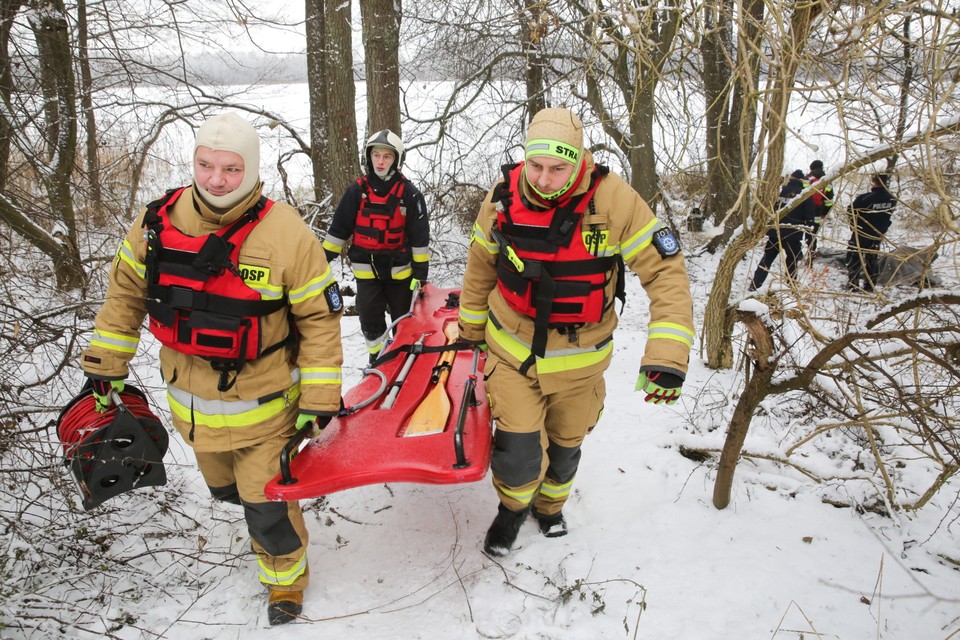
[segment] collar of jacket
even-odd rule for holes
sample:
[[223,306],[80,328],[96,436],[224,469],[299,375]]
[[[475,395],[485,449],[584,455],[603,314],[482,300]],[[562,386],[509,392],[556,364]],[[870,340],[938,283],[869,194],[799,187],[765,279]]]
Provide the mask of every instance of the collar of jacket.
[[261,196],[263,186],[263,182],[258,182],[248,195],[235,206],[225,211],[212,207],[203,200],[196,188],[190,187],[190,196],[193,202],[194,208],[204,221],[219,226],[225,226],[236,220],[255,204]]
[[377,196],[385,196],[395,184],[404,177],[402,175],[398,170],[390,179],[386,181],[382,179],[374,173],[366,174],[367,182],[369,186]]
[[533,209],[546,211],[563,205],[568,202],[571,198],[584,193],[589,190],[591,180],[590,179],[595,167],[595,162],[591,152],[585,148],[584,153],[584,172],[583,177],[580,182],[574,190],[566,194],[558,200],[546,202],[535,193],[527,181],[525,175],[520,181],[520,195],[525,204]]

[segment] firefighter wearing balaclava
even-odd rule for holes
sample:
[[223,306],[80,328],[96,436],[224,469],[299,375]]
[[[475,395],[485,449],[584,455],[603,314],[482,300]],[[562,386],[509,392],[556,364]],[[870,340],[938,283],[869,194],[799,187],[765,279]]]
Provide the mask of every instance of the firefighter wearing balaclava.
[[503,166],[503,178],[490,191],[480,209],[471,237],[460,302],[459,327],[461,340],[489,350],[484,375],[496,426],[491,464],[493,483],[500,501],[498,512],[485,537],[484,550],[491,555],[507,555],[529,513],[547,538],[568,532],[562,509],[571,492],[581,456],[581,443],[600,420],[605,394],[604,373],[612,360],[617,298],[623,298],[624,265],[637,274],[650,301],[647,340],[636,388],[647,402],[674,404],[680,395],[694,335],[691,294],[684,259],[675,236],[628,183],[596,163],[584,145],[582,122],[567,108],[548,108],[537,113],[528,128],[523,162]]
[[382,349],[389,333],[385,315],[388,311],[392,320],[396,321],[410,310],[412,292],[427,279],[429,266],[429,221],[424,199],[420,191],[401,172],[404,159],[404,144],[398,135],[386,129],[372,135],[367,141],[363,153],[364,174],[348,187],[338,205],[323,244],[331,263],[349,245],[347,253],[357,285],[355,301],[361,329],[367,347],[370,363],[374,362]]
[[90,345],[82,354],[81,365],[93,383],[98,409],[110,404],[111,388],[121,388],[138,348],[141,323],[149,315],[148,327],[160,344],[160,365],[175,428],[194,450],[201,474],[215,499],[241,505],[257,560],[259,580],[268,590],[268,617],[271,624],[287,623],[302,612],[303,591],[308,584],[308,537],[299,502],[269,502],[263,487],[279,473],[280,451],[298,429],[324,425],[341,409],[341,297],[319,241],[292,207],[263,197],[259,171],[259,137],[253,125],[235,114],[226,113],[209,118],[198,128],[193,149],[193,184],[173,190],[147,206],[125,236],[110,269],[106,301],[98,314]]

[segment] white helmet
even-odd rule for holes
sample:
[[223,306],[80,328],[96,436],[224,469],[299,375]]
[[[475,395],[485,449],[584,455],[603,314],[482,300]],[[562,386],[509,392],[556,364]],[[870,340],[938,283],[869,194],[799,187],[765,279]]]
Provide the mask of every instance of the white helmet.
[[[364,164],[367,175],[376,175],[387,182],[401,169],[404,158],[404,144],[400,137],[388,129],[384,129],[373,135],[367,140],[364,151]],[[383,175],[376,174],[371,157],[371,151],[376,147],[388,149],[394,152],[396,157],[394,162]]]

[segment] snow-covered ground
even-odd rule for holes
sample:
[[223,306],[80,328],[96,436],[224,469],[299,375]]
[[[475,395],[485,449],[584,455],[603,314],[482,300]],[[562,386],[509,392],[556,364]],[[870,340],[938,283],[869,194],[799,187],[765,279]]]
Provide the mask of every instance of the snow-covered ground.
[[[457,485],[386,484],[352,489],[303,502],[311,538],[309,552],[311,579],[301,621],[273,629],[266,624],[265,599],[239,507],[212,503],[187,447],[174,435],[167,457],[168,486],[138,490],[110,501],[81,521],[86,528],[72,547],[90,552],[89,571],[46,577],[8,601],[5,616],[51,617],[32,632],[0,627],[2,638],[242,639],[263,638],[452,639],[507,638],[520,640],[622,638],[721,640],[730,638],[947,639],[960,629],[960,569],[943,558],[958,559],[960,535],[955,483],[919,512],[890,518],[822,503],[822,488],[790,469],[746,460],[738,467],[731,506],[721,512],[711,503],[716,459],[697,463],[680,454],[680,446],[717,450],[722,446],[726,416],[739,389],[736,372],[707,370],[695,354],[681,401],[673,407],[645,405],[633,388],[645,339],[646,299],[634,277],[617,337],[604,418],[586,442],[574,493],[566,508],[570,535],[550,540],[542,536],[531,519],[521,531],[516,550],[503,560],[482,553],[482,538],[498,504],[489,480]],[[355,316],[343,320],[348,386],[359,382],[364,349]],[[780,452],[785,445],[774,421],[757,421],[746,442],[747,451]],[[703,257],[689,262],[699,321],[715,257]],[[142,383],[160,400],[150,348],[139,358]]]
[[[645,341],[647,300],[633,277],[608,376],[604,418],[586,442],[574,493],[565,510],[571,532],[565,537],[547,540],[530,520],[521,531],[516,550],[503,560],[482,553],[482,538],[498,504],[490,480],[450,486],[391,484],[361,487],[302,502],[311,536],[309,552],[311,579],[301,621],[274,629],[267,626],[263,591],[240,508],[212,502],[187,446],[173,434],[166,458],[168,485],[124,494],[92,512],[67,514],[48,478],[66,483],[66,471],[54,461],[60,446],[52,429],[38,430],[52,462],[24,488],[25,500],[37,500],[29,509],[0,504],[3,515],[26,513],[24,523],[7,522],[0,568],[6,599],[0,598],[0,638],[37,640],[51,638],[147,640],[258,639],[461,639],[565,640],[611,638],[659,640],[797,639],[944,639],[960,637],[960,508],[956,478],[920,511],[885,517],[867,510],[826,505],[827,489],[792,468],[751,457],[738,465],[731,505],[721,512],[712,505],[717,456],[699,463],[681,454],[681,447],[719,451],[731,411],[742,384],[742,366],[718,372],[705,367],[696,348],[681,402],[672,407],[646,405],[633,389]],[[771,398],[748,435],[745,451],[780,455],[793,440],[787,432],[807,426],[799,407],[787,425],[777,421],[797,396]],[[699,331],[718,258],[705,253],[688,258]],[[343,319],[347,387],[359,381],[366,356],[355,316]],[[138,356],[136,374],[162,416],[165,412],[153,345]],[[844,280],[836,266],[818,264],[800,277],[823,288],[837,290]],[[743,296],[757,257],[755,252],[739,267],[733,298]],[[832,458],[813,441],[802,453],[812,467],[829,468]],[[841,222],[829,220],[824,247],[837,250],[847,240]],[[57,547],[23,534],[47,523],[56,528]],[[937,262],[947,283],[956,287],[956,259],[946,255]],[[916,244],[924,234],[895,224],[890,237]],[[440,286],[458,286],[449,269],[436,269]],[[63,378],[63,397],[71,396],[80,380]],[[847,203],[860,186],[847,183],[839,190]],[[828,165],[842,154],[818,147]],[[810,158],[802,158],[787,168],[807,168]],[[797,157],[811,148],[796,147]]]

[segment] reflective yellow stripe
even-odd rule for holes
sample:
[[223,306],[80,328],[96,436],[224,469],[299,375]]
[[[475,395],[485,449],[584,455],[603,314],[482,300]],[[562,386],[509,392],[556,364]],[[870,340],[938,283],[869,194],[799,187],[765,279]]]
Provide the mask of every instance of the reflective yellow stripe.
[[282,298],[283,294],[282,287],[274,285],[264,284],[253,284],[249,282],[245,283],[259,294],[262,300],[278,300]]
[[321,294],[329,285],[336,282],[329,267],[319,276],[309,281],[306,285],[290,291],[289,299],[291,304],[297,304]]
[[413,261],[418,263],[425,262],[429,262],[429,249],[426,247],[411,247]]
[[580,153],[578,149],[566,143],[557,140],[547,139],[535,139],[527,142],[525,146],[525,159],[529,159],[533,157],[542,155],[561,159],[575,165],[579,159]]
[[245,427],[265,421],[279,414],[298,399],[300,395],[300,384],[298,382],[286,391],[284,395],[262,404],[255,400],[247,401],[232,401],[206,400],[172,386],[168,386],[167,397],[172,413],[184,421],[215,429],[227,427]]
[[264,563],[262,559],[258,556],[259,576],[261,583],[274,586],[288,586],[294,583],[298,578],[304,574],[307,566],[307,555],[305,550],[303,554],[295,566],[285,572],[276,572],[272,570]]
[[399,267],[394,267],[391,271],[391,275],[392,279],[397,280],[401,280],[412,277],[412,268],[410,264]]
[[390,334],[389,328],[382,335],[372,340],[365,339],[365,343],[368,353],[374,355],[379,354],[383,348]]
[[643,249],[651,244],[653,234],[660,229],[666,226],[660,221],[655,218],[640,231],[625,242],[621,244],[621,252],[625,260],[628,260],[639,253]]
[[517,492],[501,486],[500,489],[503,493],[512,498],[525,505],[529,504],[532,501],[536,488],[521,492]]
[[[371,264],[366,263],[354,262],[352,265],[355,278],[360,279],[376,279],[376,275]],[[392,267],[391,272],[391,278],[394,280],[401,280],[412,277],[412,267],[410,263]]]
[[658,338],[678,341],[692,347],[694,338],[694,334],[692,330],[679,324],[663,322],[649,324],[648,340]]
[[499,253],[499,248],[497,244],[488,240],[483,230],[478,223],[475,223],[473,229],[471,237],[471,242],[476,242],[484,248],[491,254],[495,254]]
[[[537,373],[542,374],[548,374],[557,373],[585,368],[600,363],[612,353],[613,347],[612,337],[592,347],[576,349],[547,350],[543,358],[538,357],[536,361]],[[517,360],[524,362],[530,355],[530,345],[505,332],[493,316],[490,317],[492,321],[488,326],[492,341],[501,347]]]
[[556,373],[589,367],[600,363],[612,353],[613,345],[612,339],[598,345],[595,350],[559,356],[550,356],[549,350],[546,357],[537,359],[536,366],[539,374],[545,374]]
[[329,235],[323,240],[322,245],[325,250],[340,254],[345,244],[346,241]]
[[118,261],[122,261],[128,264],[136,273],[139,278],[145,278],[145,264],[136,260],[133,249],[128,240],[125,239],[119,247],[117,253]]
[[139,338],[117,333],[95,330],[91,340],[90,346],[103,348],[108,350],[134,354],[138,348]]
[[375,279],[376,277],[371,265],[363,263],[353,263],[353,270],[355,278],[360,279]]
[[540,493],[552,498],[560,498],[567,497],[570,493],[573,482],[572,480],[568,482],[560,485],[551,483],[546,480],[541,486]]
[[302,377],[301,384],[325,384],[329,385],[334,384],[338,385],[341,384],[341,371],[340,367],[304,367],[300,369]]
[[474,310],[461,306],[459,310],[459,319],[468,324],[481,325],[486,323],[488,318],[488,311]]

